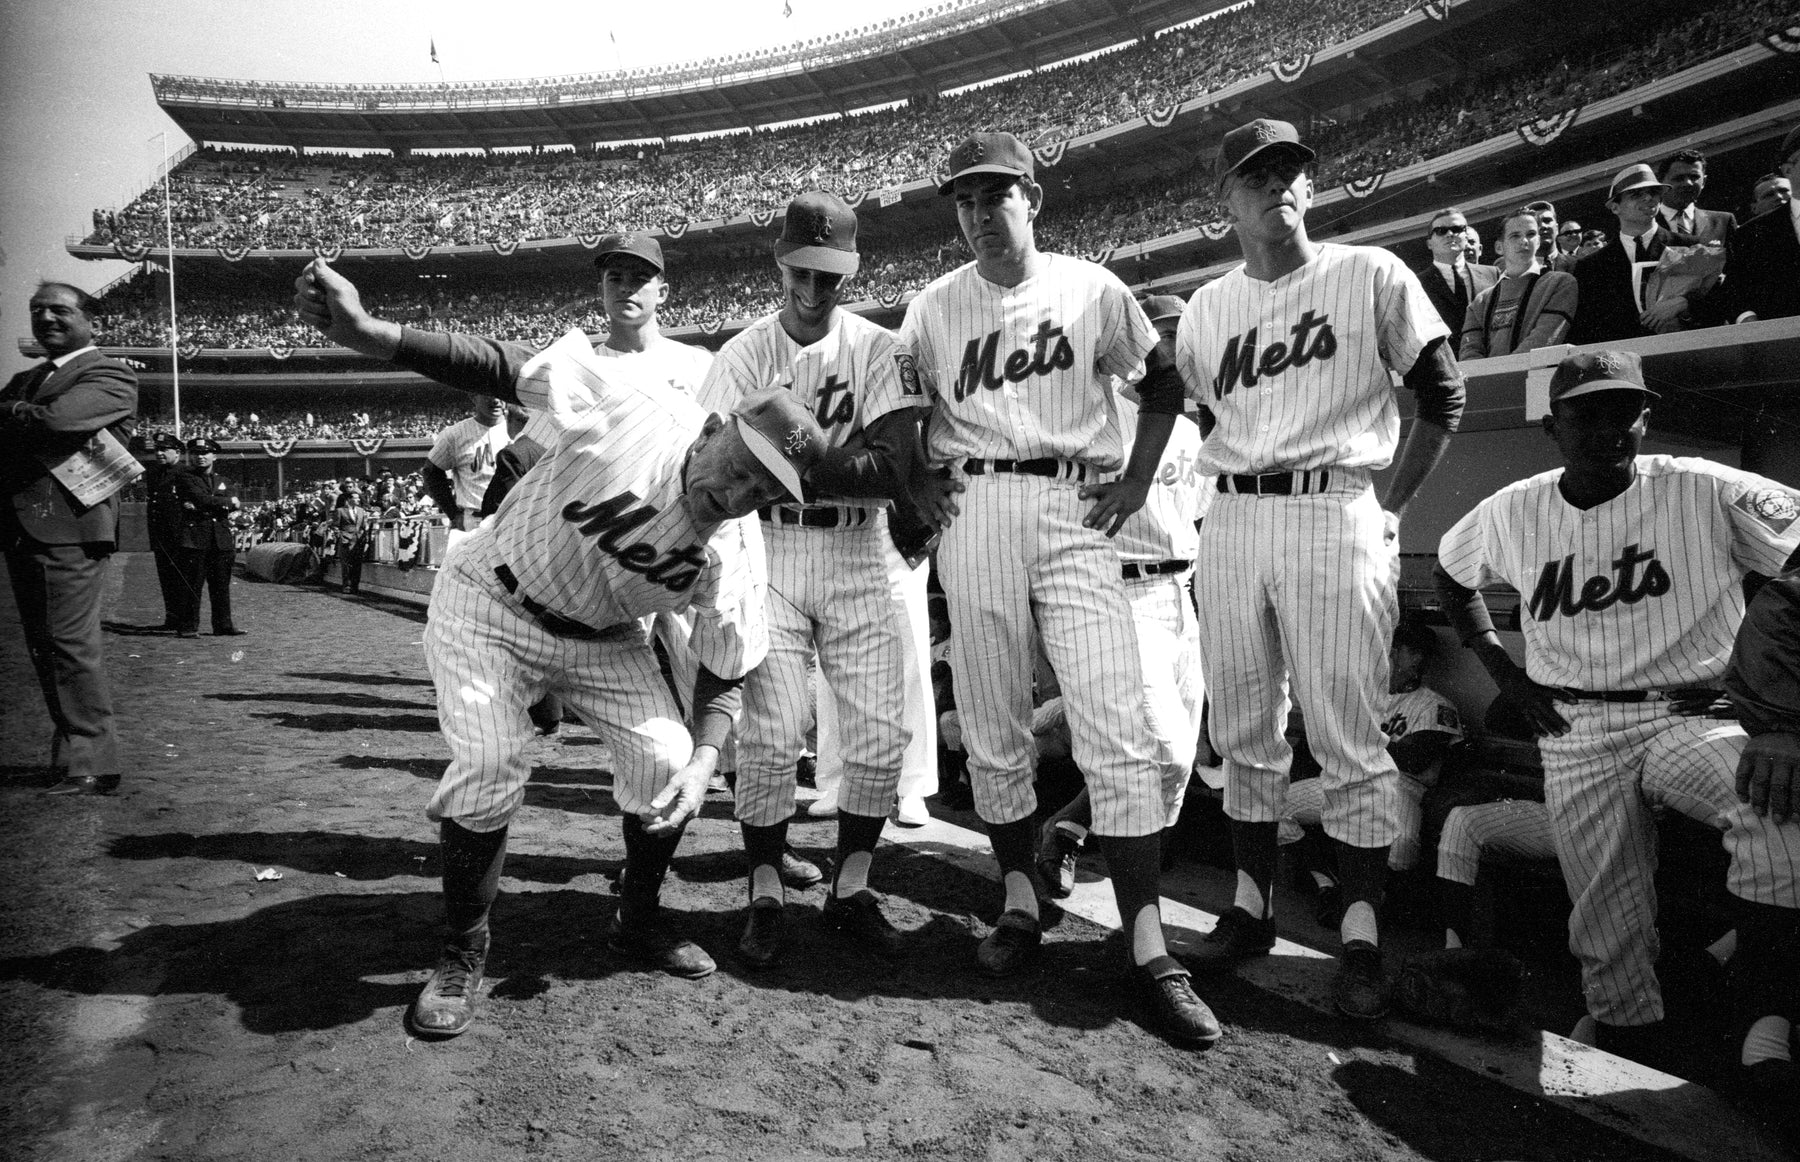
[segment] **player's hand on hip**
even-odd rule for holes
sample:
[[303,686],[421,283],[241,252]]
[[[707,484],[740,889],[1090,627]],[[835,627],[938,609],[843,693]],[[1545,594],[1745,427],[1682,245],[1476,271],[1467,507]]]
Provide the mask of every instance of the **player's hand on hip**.
[[373,318],[362,305],[357,288],[321,258],[315,258],[295,280],[294,306],[301,319],[344,347],[379,358],[391,359],[398,346],[400,331],[398,325]]
[[955,496],[966,490],[966,482],[947,467],[919,474],[909,482],[909,494],[921,518],[927,523],[938,529],[948,526],[961,511]]
[[716,748],[705,746],[696,748],[693,758],[675,774],[651,802],[649,812],[643,816],[646,833],[662,834],[678,830],[698,811],[705,798],[707,787],[717,765],[718,753]]
[[1800,734],[1789,732],[1772,732],[1750,737],[1741,755],[1736,774],[1736,792],[1739,799],[1751,805],[1758,815],[1767,817],[1778,826],[1800,813]]
[[1560,736],[1569,732],[1570,726],[1557,707],[1557,702],[1572,700],[1565,692],[1533,682],[1521,669],[1515,677],[1501,683],[1503,689],[1512,700],[1537,737],[1548,735]]
[[1101,530],[1108,537],[1114,536],[1129,517],[1144,505],[1152,482],[1147,480],[1120,479],[1112,482],[1083,486],[1079,492],[1080,499],[1096,501],[1083,521],[1085,527]]

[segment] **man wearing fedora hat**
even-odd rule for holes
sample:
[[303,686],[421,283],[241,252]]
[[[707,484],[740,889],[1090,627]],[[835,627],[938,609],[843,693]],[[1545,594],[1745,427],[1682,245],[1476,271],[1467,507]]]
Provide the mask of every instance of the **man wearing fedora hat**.
[[[447,939],[435,971],[408,1014],[414,1032],[437,1039],[461,1034],[472,1021],[488,948],[488,915],[497,893],[509,821],[523,801],[533,729],[527,709],[552,690],[607,742],[626,853],[620,904],[606,936],[615,956],[689,979],[712,973],[713,958],[677,932],[661,907],[661,884],[686,824],[700,806],[739,703],[741,681],[767,651],[764,555],[754,512],[764,504],[806,496],[805,474],[824,454],[825,438],[810,414],[783,391],[747,395],[727,416],[711,415],[635,361],[597,356],[588,337],[575,330],[540,354],[523,345],[406,328],[368,316],[354,286],[320,259],[296,279],[295,305],[301,317],[339,343],[463,390],[494,395],[559,418],[558,447],[519,482],[491,525],[472,531],[434,585],[424,645],[452,758],[426,810],[440,826]],[[670,691],[642,626],[646,617],[685,610],[695,617],[691,645],[699,661],[689,716]]]
[[[1220,1037],[1219,1022],[1191,988],[1188,971],[1166,949],[1160,910],[1160,837],[1177,805],[1144,704],[1142,662],[1112,534],[1145,502],[1181,405],[1181,382],[1143,310],[1117,276],[1095,263],[1038,250],[1033,227],[1045,200],[1030,149],[1009,133],[977,133],[955,146],[939,194],[950,198],[975,261],[932,282],[909,304],[901,339],[935,408],[929,428],[929,459],[966,483],[958,518],[946,528],[938,558],[952,622],[951,661],[977,812],[987,826],[1003,881],[1004,910],[976,951],[979,970],[998,977],[1022,973],[1040,948],[1042,928],[1036,884],[1030,666],[1022,665],[1040,642],[1062,683],[1074,755],[1091,793],[1093,825],[1127,937],[1131,986],[1163,1033],[1191,1047],[1208,1048]],[[1111,383],[1142,370],[1137,438],[1125,447]]]
[[[1746,731],[1715,708],[1744,611],[1745,574],[1777,575],[1800,546],[1800,493],[1757,475],[1698,459],[1639,454],[1652,401],[1637,353],[1603,350],[1570,355],[1553,372],[1544,429],[1562,455],[1563,467],[1508,485],[1460,520],[1441,540],[1435,581],[1457,634],[1536,731],[1545,769],[1545,797],[1557,855],[1571,896],[1570,947],[1581,962],[1584,995],[1599,1047],[1678,1073],[1687,1068],[1662,1033],[1663,1001],[1656,974],[1655,825],[1651,809],[1665,805],[1717,830],[1731,861],[1725,885],[1735,901],[1741,963],[1755,966],[1775,956],[1800,907],[1800,818],[1764,812],[1734,785]],[[1517,666],[1499,640],[1479,589],[1501,582],[1519,590],[1526,666]],[[1746,1046],[1746,1059],[1767,1057],[1761,1034]]]
[[1696,238],[1672,232],[1657,214],[1665,185],[1648,164],[1638,163],[1619,171],[1609,186],[1607,205],[1619,220],[1619,235],[1599,250],[1577,261],[1574,268],[1578,291],[1575,318],[1569,333],[1569,342],[1576,345],[1618,341],[1682,327],[1700,296],[1671,295],[1656,301],[1644,301],[1651,276],[1668,245],[1694,245]]
[[792,773],[802,751],[810,698],[809,660],[816,655],[825,685],[820,696],[835,699],[840,781],[836,874],[823,910],[828,926],[878,955],[897,955],[903,944],[867,883],[874,850],[894,801],[911,730],[906,719],[908,659],[914,636],[908,610],[890,575],[912,567],[899,559],[888,530],[890,505],[912,505],[909,478],[919,474],[920,424],[926,399],[892,332],[838,307],[859,263],[856,214],[838,195],[812,189],[791,200],[773,254],[782,284],[782,308],[752,324],[722,347],[699,394],[707,409],[726,413],[748,396],[774,386],[811,412],[825,436],[826,451],[808,475],[808,493],[761,509],[769,576],[767,658],[746,678],[735,795],[749,866],[749,910],[738,954],[750,967],[767,967],[781,954],[784,915],[780,862],[794,805]]

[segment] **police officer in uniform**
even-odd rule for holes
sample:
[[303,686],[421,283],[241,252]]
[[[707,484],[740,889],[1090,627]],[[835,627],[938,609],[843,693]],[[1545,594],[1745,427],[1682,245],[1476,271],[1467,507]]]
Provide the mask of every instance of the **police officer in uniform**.
[[212,629],[215,636],[236,636],[244,633],[233,625],[229,587],[235,556],[235,544],[230,515],[242,506],[229,483],[212,471],[221,446],[211,439],[197,438],[187,442],[192,465],[175,479],[182,506],[183,525],[180,551],[181,569],[189,594],[178,636],[197,637],[201,588],[205,586],[210,596]]
[[147,499],[147,531],[165,611],[160,630],[174,632],[197,619],[197,613],[190,614],[186,611],[194,599],[183,578],[179,559],[183,525],[183,510],[175,479],[182,470],[183,442],[174,434],[157,432],[152,443],[153,458],[146,477]]

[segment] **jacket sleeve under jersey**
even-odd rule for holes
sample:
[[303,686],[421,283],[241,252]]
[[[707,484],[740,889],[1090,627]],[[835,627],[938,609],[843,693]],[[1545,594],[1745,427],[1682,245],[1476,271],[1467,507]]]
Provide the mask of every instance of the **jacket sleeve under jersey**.
[[519,372],[537,353],[524,344],[456,333],[429,332],[403,326],[400,341],[393,360],[395,364],[450,387],[470,392],[495,396],[512,403],[521,403],[515,385]]

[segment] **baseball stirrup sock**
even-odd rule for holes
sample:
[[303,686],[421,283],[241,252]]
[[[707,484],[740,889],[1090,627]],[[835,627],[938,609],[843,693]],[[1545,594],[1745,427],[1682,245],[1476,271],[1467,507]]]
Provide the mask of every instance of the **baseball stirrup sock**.
[[1768,1060],[1792,1061],[1789,1042],[1792,1032],[1792,1025],[1787,1019],[1777,1016],[1763,1016],[1751,1025],[1742,1047],[1741,1064],[1747,1066]]
[[497,897],[508,831],[504,826],[488,833],[471,831],[450,820],[440,822],[440,852],[443,863],[442,888],[447,929],[453,941],[470,947],[477,946],[486,930],[491,906]]
[[660,891],[670,861],[680,841],[684,828],[660,835],[647,832],[643,819],[628,812],[621,820],[626,856],[625,872],[621,882],[621,913],[635,914],[653,910],[659,905]]
[[787,821],[767,826],[740,824],[750,876],[750,895],[752,899],[767,898],[781,900],[785,898],[779,875],[781,859],[786,847]]
[[1273,909],[1272,886],[1278,855],[1278,822],[1245,822],[1233,820],[1230,825],[1233,859],[1238,871],[1238,884],[1234,904],[1242,908],[1254,918],[1261,919],[1271,916]]

